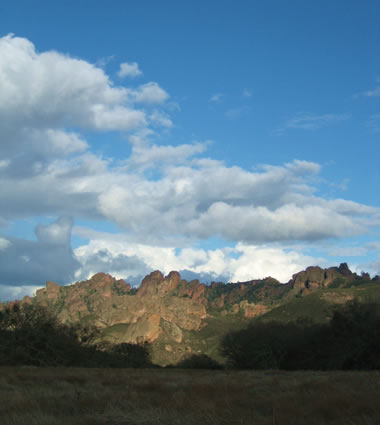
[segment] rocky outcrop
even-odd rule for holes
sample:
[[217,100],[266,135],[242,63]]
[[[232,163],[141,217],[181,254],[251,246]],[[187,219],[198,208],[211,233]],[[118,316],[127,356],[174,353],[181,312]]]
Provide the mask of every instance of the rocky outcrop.
[[263,314],[268,311],[268,307],[262,304],[249,303],[247,300],[243,300],[245,301],[240,302],[239,307],[240,310],[243,314],[245,318],[252,318]]
[[175,289],[176,289],[181,279],[179,273],[175,271],[170,272],[168,276],[164,278],[164,277],[160,271],[153,271],[150,275],[145,277],[142,282],[138,291],[137,295],[140,297],[163,297]]
[[317,266],[308,267],[305,271],[301,271],[293,276],[289,283],[294,289],[303,290],[308,293],[316,289],[325,288],[329,287],[336,279],[340,278],[346,280],[352,280],[359,277],[350,271],[346,263],[342,263],[339,267],[332,267],[327,269],[323,269]]
[[160,322],[161,318],[159,314],[154,313],[152,314],[145,314],[134,323],[130,324],[125,334],[123,339],[127,342],[136,343],[150,343],[157,339],[161,333]]
[[[343,263],[339,267],[321,268],[314,265],[294,275],[286,285],[270,277],[263,279],[244,282],[224,284],[219,282],[206,285],[196,280],[189,282],[182,280],[180,274],[174,271],[165,276],[159,271],[155,271],[144,278],[139,288],[131,288],[130,284],[104,273],[97,273],[91,279],[66,286],[62,286],[50,281],[46,283],[46,287],[38,290],[34,298],[25,297],[22,303],[30,303],[36,301],[53,309],[61,321],[91,323],[104,329],[104,337],[113,342],[151,343],[160,350],[179,356],[188,351],[201,349],[190,346],[190,341],[194,341],[194,333],[206,328],[209,318],[233,316],[235,321],[246,320],[259,316],[295,297],[305,296],[314,291],[326,288],[333,288],[370,279],[368,273],[359,276],[349,270],[347,264]],[[337,303],[337,296],[341,302],[346,302],[347,297],[330,291],[323,299],[330,303]],[[380,277],[371,280],[380,284]]]

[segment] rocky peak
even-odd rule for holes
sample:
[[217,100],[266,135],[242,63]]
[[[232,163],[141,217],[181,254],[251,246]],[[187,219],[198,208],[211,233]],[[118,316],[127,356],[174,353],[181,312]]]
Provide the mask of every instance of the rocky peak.
[[344,276],[352,276],[353,274],[349,268],[347,264],[348,263],[341,263],[339,267],[338,266],[338,271]]
[[165,278],[160,271],[154,271],[149,275],[144,278],[141,284],[137,294],[140,297],[155,296],[162,297],[177,288],[181,278],[179,273],[175,271],[171,271]]
[[57,298],[60,291],[61,286],[52,281],[48,281],[46,284],[47,298],[49,299],[53,299]]
[[327,287],[337,278],[352,279],[358,275],[352,273],[348,267],[347,263],[343,263],[338,267],[332,267],[325,269],[323,269],[317,266],[311,266],[306,268],[306,270],[300,272],[293,275],[292,279],[289,282],[293,288],[298,289],[306,290],[306,293],[314,289],[318,289],[322,287]]
[[110,275],[105,273],[97,273],[90,279],[86,285],[87,286],[91,287],[91,289],[96,290],[97,293],[105,297],[111,297],[112,295],[114,284],[117,280]]
[[46,288],[48,292],[51,291],[56,291],[58,290],[59,292],[60,285],[59,285],[56,283],[52,281],[47,281],[46,284]]

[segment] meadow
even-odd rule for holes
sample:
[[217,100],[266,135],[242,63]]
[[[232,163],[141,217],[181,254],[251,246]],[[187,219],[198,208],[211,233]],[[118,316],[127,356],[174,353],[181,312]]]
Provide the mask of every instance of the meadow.
[[43,367],[13,367],[0,367],[0,425],[7,425],[309,425],[376,425],[380,423],[380,372],[367,372],[267,371],[207,370],[161,369],[114,369]]

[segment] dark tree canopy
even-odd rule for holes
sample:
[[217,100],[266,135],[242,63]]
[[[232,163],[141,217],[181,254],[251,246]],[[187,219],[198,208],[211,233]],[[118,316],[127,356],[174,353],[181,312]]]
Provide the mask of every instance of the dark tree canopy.
[[256,321],[245,329],[227,334],[222,340],[220,350],[221,354],[225,356],[230,367],[241,369],[285,369],[289,370],[304,369],[324,370],[345,369],[380,369],[380,310],[378,305],[353,301],[341,307],[336,308],[327,324],[315,324],[309,320],[286,323]]
[[48,309],[38,304],[26,304],[20,305],[16,303],[11,307],[6,308],[0,312],[0,365],[68,366],[97,367],[145,367],[151,365],[148,345],[142,346],[130,344],[122,344],[116,345],[96,343],[100,331],[95,327],[90,325],[72,324],[64,324],[59,322],[54,314]]

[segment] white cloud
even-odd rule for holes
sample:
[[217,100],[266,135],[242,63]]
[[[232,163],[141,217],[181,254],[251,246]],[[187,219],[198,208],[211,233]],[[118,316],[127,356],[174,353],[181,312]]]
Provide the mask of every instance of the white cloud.
[[137,145],[133,146],[132,153],[128,161],[129,166],[133,168],[143,168],[143,169],[156,167],[161,168],[169,165],[178,166],[185,163],[192,156],[202,153],[206,150],[206,144],[197,142],[192,144],[186,144],[175,146],[169,146],[147,145],[149,146]]
[[[202,146],[183,145],[178,147],[163,147],[153,146],[151,150],[136,149],[132,156],[134,162],[144,168],[155,162],[163,161],[162,176],[151,181],[143,176],[124,177],[125,183],[114,181],[107,191],[99,194],[99,210],[109,219],[128,231],[157,238],[168,236],[185,236],[205,239],[217,235],[233,241],[244,241],[251,243],[274,241],[308,240],[312,241],[326,238],[356,235],[366,231],[371,224],[376,224],[376,215],[379,209],[340,199],[328,200],[314,196],[309,180],[321,170],[318,164],[302,161],[295,161],[282,167],[266,166],[259,172],[249,172],[237,167],[229,168],[218,162],[194,159],[186,164],[187,156],[194,154],[196,149],[203,150]],[[128,204],[131,208],[122,208]]]
[[236,251],[242,255],[239,258],[230,260],[233,273],[231,277],[231,281],[245,281],[254,278],[263,278],[269,276],[273,277],[284,283],[288,281],[294,274],[312,264],[316,264],[321,260],[309,256],[303,255],[293,250],[289,251],[280,248],[251,246],[247,246],[240,243],[236,245]]
[[5,168],[9,166],[10,164],[10,160],[6,159],[8,160],[0,160],[0,169],[3,168]]
[[32,43],[26,39],[9,36],[0,38],[0,88],[1,98],[0,109],[1,125],[13,125],[17,122],[22,122],[24,127],[53,127],[71,125],[78,125],[98,129],[104,125],[106,129],[125,129],[119,119],[114,120],[110,117],[112,114],[129,116],[129,128],[137,128],[144,123],[144,111],[135,112],[130,118],[130,109],[124,105],[128,98],[128,90],[122,87],[114,87],[112,83],[102,69],[82,60],[76,59],[53,51],[38,53]]
[[97,60],[96,62],[96,66],[101,68],[105,68],[108,64],[108,63],[112,62],[115,58],[115,56],[114,55],[110,55],[108,56],[102,57]]
[[[11,167],[21,169],[27,161],[33,166],[34,161],[44,164],[47,160],[80,153],[90,148],[80,132],[87,129],[101,131],[125,131],[138,133],[151,131],[148,126],[152,122],[155,126],[172,127],[169,116],[156,108],[151,114],[148,109],[153,105],[159,105],[165,102],[170,95],[156,83],[151,81],[136,88],[128,88],[115,85],[100,67],[81,60],[54,51],[38,52],[31,41],[11,35],[0,38],[0,131],[2,142],[0,146],[0,155],[8,158],[1,168],[15,157],[16,161]],[[73,126],[77,132],[72,131]],[[134,107],[138,103],[140,107]]]
[[26,295],[30,296],[34,295],[36,291],[45,285],[45,282],[42,286],[42,284],[37,286],[33,285],[22,285],[18,286],[2,285],[0,283],[0,300],[3,302],[18,300],[22,299]]
[[126,131],[145,126],[147,124],[145,113],[142,111],[132,109],[122,106],[117,106],[110,108],[107,106],[99,104],[94,104],[91,108],[93,116],[93,125],[96,130],[122,130]]
[[0,266],[1,272],[0,291],[3,291],[2,285],[17,287],[21,286],[28,287],[43,286],[47,280],[54,280],[58,283],[65,283],[71,281],[80,264],[74,257],[71,247],[71,234],[72,220],[67,217],[63,217],[50,224],[37,226],[36,231],[37,240],[25,240],[12,237],[8,237],[8,243],[0,256]]
[[174,125],[173,124],[168,115],[162,112],[155,110],[153,112],[149,117],[152,122],[157,125],[160,126],[168,128],[170,128]]
[[209,100],[211,102],[217,103],[221,102],[223,97],[224,97],[224,94],[222,93],[217,93],[213,95],[212,95]]
[[[0,225],[20,217],[55,216],[67,215],[86,219],[107,220],[117,225],[128,234],[130,246],[96,239],[76,252],[82,263],[73,257],[70,246],[71,221],[67,218],[36,229],[37,241],[26,241],[9,237],[0,239],[2,279],[10,279],[19,284],[36,283],[61,274],[62,279],[70,279],[76,271],[81,276],[94,271],[97,263],[123,275],[128,271],[135,276],[150,268],[184,269],[242,280],[270,270],[261,265],[259,256],[274,268],[277,260],[288,271],[303,265],[303,258],[284,250],[271,252],[265,244],[273,242],[315,241],[366,233],[380,222],[380,209],[342,199],[326,199],[318,194],[320,164],[297,160],[280,166],[264,165],[254,170],[247,170],[236,166],[230,167],[205,155],[207,144],[198,142],[173,145],[159,145],[155,138],[159,127],[170,128],[173,122],[162,109],[170,96],[157,83],[151,82],[134,88],[116,87],[103,70],[85,61],[55,52],[38,52],[29,40],[10,36],[0,38]],[[125,137],[132,145],[130,155],[118,158],[106,158],[91,151],[90,139],[86,140],[83,132],[88,129],[99,131],[128,131]],[[344,115],[304,115],[297,116],[287,127],[310,128],[349,118]],[[234,255],[224,250],[186,250],[195,241],[217,236],[229,240],[236,250]],[[251,263],[248,256],[254,252],[258,259]],[[173,247],[184,247],[179,254]],[[254,268],[248,277],[249,264]],[[270,254],[276,260],[270,263]]]
[[361,233],[364,229],[360,225],[349,218],[344,217],[333,210],[314,205],[301,207],[293,204],[284,205],[274,210],[270,210],[266,207],[238,206],[230,205],[224,202],[214,202],[207,211],[191,221],[188,226],[189,232],[201,238],[206,238],[216,234],[231,240],[240,240],[250,242],[301,240],[317,240],[330,237],[339,237],[343,235],[349,236]]
[[10,245],[10,241],[4,238],[0,237],[0,251],[3,250],[4,250]]
[[130,90],[129,95],[131,100],[138,103],[155,104],[161,104],[165,102],[169,97],[168,93],[160,87],[156,82],[150,82],[139,86],[137,90]]
[[288,129],[294,129],[315,130],[328,125],[336,122],[345,121],[351,118],[351,114],[325,114],[319,115],[312,113],[299,113],[293,118],[288,120],[282,128],[277,129],[274,133],[280,134],[284,133]]
[[139,68],[138,64],[135,62],[129,63],[125,62],[120,64],[120,69],[118,73],[118,74],[120,78],[129,77],[134,78],[142,75],[142,71]]
[[163,247],[151,245],[138,244],[128,241],[121,241],[119,237],[114,238],[110,234],[105,240],[102,234],[99,239],[93,239],[89,244],[78,247],[75,251],[76,256],[82,264],[82,268],[78,270],[76,278],[87,278],[101,269],[117,277],[123,278],[130,277],[133,281],[133,276],[143,276],[153,270],[159,269],[166,274],[173,270],[185,270],[200,276],[207,276],[211,279],[229,281],[245,281],[256,278],[263,278],[270,275],[283,282],[287,282],[293,274],[311,264],[315,264],[319,260],[293,251],[270,247],[262,247],[238,243],[235,247],[208,250],[191,248],[174,249],[173,247]]
[[58,218],[57,221],[48,225],[38,225],[35,230],[36,235],[39,241],[48,244],[56,245],[63,244],[71,245],[71,231],[73,223],[73,219],[67,216]]

